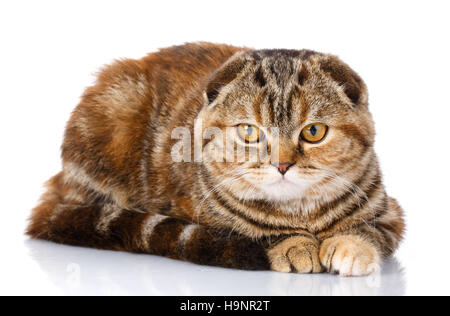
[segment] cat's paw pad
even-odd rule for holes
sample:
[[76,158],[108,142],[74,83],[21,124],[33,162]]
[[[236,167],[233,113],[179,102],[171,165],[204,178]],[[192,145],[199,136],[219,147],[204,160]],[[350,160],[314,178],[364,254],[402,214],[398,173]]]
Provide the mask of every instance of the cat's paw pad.
[[327,270],[328,272],[341,274],[339,275],[347,277],[354,276],[366,276],[377,272],[380,268],[381,258],[376,248],[361,237],[348,235],[350,236],[339,236],[328,239],[323,242],[320,248],[320,260],[322,264]]
[[319,258],[319,246],[318,242],[310,238],[301,236],[293,236],[281,242],[267,251],[268,256],[271,264],[271,269],[275,271],[282,272],[313,273],[318,273],[322,272],[322,267]]

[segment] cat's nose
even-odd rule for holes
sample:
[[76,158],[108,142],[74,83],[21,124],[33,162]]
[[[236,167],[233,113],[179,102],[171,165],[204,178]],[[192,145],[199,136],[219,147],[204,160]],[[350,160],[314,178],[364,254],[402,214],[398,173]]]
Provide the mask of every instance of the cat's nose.
[[276,163],[272,164],[272,166],[276,167],[281,174],[284,175],[285,175],[290,168],[296,163],[294,162],[281,162],[280,163]]

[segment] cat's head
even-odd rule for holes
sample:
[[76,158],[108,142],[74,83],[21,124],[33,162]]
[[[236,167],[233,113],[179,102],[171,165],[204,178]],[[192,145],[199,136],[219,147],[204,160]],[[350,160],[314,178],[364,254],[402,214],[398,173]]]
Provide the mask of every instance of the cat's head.
[[199,116],[202,123],[204,166],[218,188],[228,190],[240,198],[274,201],[287,201],[310,196],[327,194],[332,195],[342,188],[349,189],[348,185],[364,167],[373,148],[374,136],[374,125],[368,109],[368,96],[366,86],[358,74],[335,56],[303,50],[250,50],[237,53],[211,77],[205,88],[204,97],[205,106]]

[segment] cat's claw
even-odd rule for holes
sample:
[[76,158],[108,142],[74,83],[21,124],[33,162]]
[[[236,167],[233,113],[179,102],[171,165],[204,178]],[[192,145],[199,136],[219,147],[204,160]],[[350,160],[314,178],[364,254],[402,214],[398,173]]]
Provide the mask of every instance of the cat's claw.
[[323,271],[319,257],[319,246],[318,242],[310,238],[302,236],[293,236],[283,241],[271,249],[267,252],[271,265],[271,269],[275,271],[289,273],[287,272],[308,273],[319,273]]
[[349,236],[338,236],[325,240],[321,245],[319,254],[321,263],[328,272],[335,273],[345,277],[358,276],[366,276],[374,273],[380,270],[381,258],[376,248],[361,237],[348,235]]

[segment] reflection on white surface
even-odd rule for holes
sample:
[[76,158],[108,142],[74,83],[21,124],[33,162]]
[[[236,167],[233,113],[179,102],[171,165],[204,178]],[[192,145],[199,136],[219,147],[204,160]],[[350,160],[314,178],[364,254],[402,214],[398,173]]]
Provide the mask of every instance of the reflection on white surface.
[[208,295],[236,295],[240,296],[255,295],[373,295],[404,295],[406,287],[403,270],[397,260],[391,259],[385,264],[381,273],[367,278],[343,278],[328,274],[310,275],[287,274],[271,272],[253,272],[200,266],[155,256],[106,251],[65,246],[41,241],[31,240],[25,242],[32,256],[51,281],[67,295],[176,295],[185,296]]

